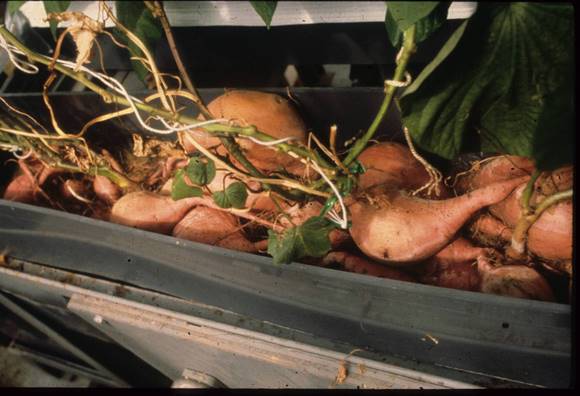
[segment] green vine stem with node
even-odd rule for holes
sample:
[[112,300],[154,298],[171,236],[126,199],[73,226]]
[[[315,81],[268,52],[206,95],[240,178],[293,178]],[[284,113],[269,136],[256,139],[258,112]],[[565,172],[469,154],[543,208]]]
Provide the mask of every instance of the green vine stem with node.
[[534,191],[534,186],[542,172],[535,170],[526,186],[522,192],[521,201],[521,214],[515,226],[507,253],[508,257],[515,260],[520,260],[524,258],[526,254],[526,242],[528,231],[546,210],[555,205],[563,201],[571,199],[573,195],[573,190],[569,189],[555,193],[543,198],[534,208],[529,204]]
[[415,32],[416,28],[413,24],[410,28],[403,33],[404,39],[400,54],[397,60],[397,66],[394,75],[393,80],[387,80],[385,83],[385,97],[375,118],[369,128],[361,138],[357,139],[349,153],[343,161],[345,166],[349,166],[365,148],[370,140],[372,139],[387,113],[394,96],[397,88],[407,86],[410,82],[410,78],[405,81],[400,81],[407,75],[407,66],[412,54],[416,51],[415,38]]

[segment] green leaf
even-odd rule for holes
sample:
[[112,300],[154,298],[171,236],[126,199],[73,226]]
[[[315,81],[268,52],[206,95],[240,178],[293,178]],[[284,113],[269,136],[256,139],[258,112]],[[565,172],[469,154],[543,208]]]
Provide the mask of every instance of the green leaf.
[[570,161],[570,148],[574,144],[573,113],[573,93],[569,86],[573,85],[574,28],[573,9],[571,5],[539,3],[479,3],[477,12],[455,32],[431,64],[427,66],[400,99],[403,120],[413,139],[421,148],[451,160],[462,152],[477,151],[506,153],[534,158],[540,168],[562,165]]
[[449,2],[441,2],[425,17],[416,22],[415,41],[416,43],[420,43],[432,35],[436,31],[440,28],[447,19],[448,9],[451,3]]
[[201,186],[209,184],[214,178],[216,174],[216,170],[214,162],[208,158],[198,156],[194,156],[190,158],[190,159],[185,169],[187,175],[190,180],[195,184]]
[[271,23],[277,5],[277,1],[250,1],[252,6],[257,13],[262,19],[266,25],[269,30]]
[[301,225],[294,227],[288,229],[279,235],[271,230],[268,231],[269,236],[268,243],[268,252],[273,258],[275,264],[288,263],[304,257],[320,257],[326,254],[331,248],[330,240],[328,234],[336,226],[326,219],[321,217],[312,217]]
[[239,182],[235,182],[226,187],[225,193],[232,207],[239,209],[244,208],[248,195],[246,187],[243,183]]
[[[539,169],[546,170],[553,170],[565,164],[569,164],[573,163],[575,143],[574,124],[575,109],[574,98],[574,90],[575,84],[570,83],[568,84],[560,84],[559,88],[551,95],[545,99],[547,108],[541,115],[538,122],[538,130],[548,132],[546,133],[539,133],[533,144],[532,150],[533,152],[532,156],[536,159],[536,165]],[[572,63],[568,71],[564,76],[564,81],[574,81],[574,67]],[[553,148],[558,148],[556,156],[555,154],[556,150]]]
[[10,15],[12,16],[16,11],[20,9],[21,6],[25,3],[26,3],[26,0],[20,1],[9,0],[7,5],[7,9]]
[[[67,10],[71,2],[69,1],[54,1],[52,0],[48,1],[44,0],[43,3],[46,14],[53,13],[58,13],[63,12]],[[51,32],[55,41],[57,38],[57,28],[58,22],[51,20],[49,23]]]
[[399,30],[403,32],[420,20],[430,14],[437,6],[439,2],[433,1],[420,1],[416,2],[402,1],[387,1],[387,14],[392,14],[392,19],[396,24]]
[[295,227],[287,230],[281,235],[277,235],[273,230],[268,230],[268,252],[273,258],[274,264],[287,264],[299,258],[295,252],[296,246],[295,248],[297,237],[297,228]]
[[176,173],[174,177],[172,185],[171,196],[173,200],[179,200],[184,198],[193,197],[199,197],[203,195],[203,191],[198,187],[188,185],[184,179],[185,173],[183,169],[179,169]]
[[[149,51],[154,55],[154,50],[158,41],[161,37],[162,33],[162,28],[160,23],[152,14],[143,1],[116,1],[115,3],[117,18],[123,25],[138,37],[139,37]],[[127,39],[118,29],[115,29],[115,35],[128,45],[131,56],[143,57],[144,55],[138,47]],[[133,67],[141,80],[144,81],[149,72],[139,61],[132,61]]]
[[397,23],[392,14],[392,13],[387,5],[387,9],[385,19],[385,23],[388,37],[390,41],[395,48],[399,46],[402,37],[402,33],[397,24]]
[[219,207],[224,208],[228,208],[232,207],[225,193],[225,191],[216,191],[212,193],[212,196],[214,201]]
[[[443,23],[447,20],[447,15],[450,4],[449,2],[442,2],[437,4],[435,8],[427,15],[419,20],[415,24],[416,28],[415,35],[415,42],[419,43],[425,40],[441,27]],[[387,6],[387,11],[385,21],[388,37],[394,47],[398,47],[402,38],[402,31],[398,26],[397,22]]]
[[243,183],[239,182],[234,182],[227,187],[225,191],[217,191],[212,194],[213,198],[217,205],[223,208],[234,208],[241,209],[245,207],[246,200],[248,196],[246,187]]

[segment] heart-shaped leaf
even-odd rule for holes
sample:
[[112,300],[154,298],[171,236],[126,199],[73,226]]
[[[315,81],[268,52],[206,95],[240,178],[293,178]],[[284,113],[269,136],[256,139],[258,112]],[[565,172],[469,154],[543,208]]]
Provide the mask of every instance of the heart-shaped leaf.
[[202,189],[198,187],[189,185],[185,179],[186,175],[184,170],[180,168],[176,173],[174,177],[172,185],[171,196],[173,200],[178,200],[190,197],[199,197],[203,195]]
[[460,152],[477,151],[507,153],[533,158],[540,169],[551,168],[571,162],[574,142],[573,108],[573,93],[574,19],[572,5],[540,3],[479,3],[477,12],[458,29],[431,64],[427,66],[400,99],[404,124],[420,147],[447,159],[454,159]]
[[217,205],[223,208],[232,208],[240,209],[244,208],[248,195],[246,187],[243,183],[239,182],[234,182],[227,187],[224,191],[217,191],[212,194],[213,198]]
[[288,263],[304,257],[321,257],[330,251],[331,247],[329,236],[330,231],[335,228],[335,225],[326,219],[321,217],[312,217],[301,225],[289,228],[279,235],[271,230],[268,231],[269,236],[268,243],[268,252],[273,258],[275,264]]
[[209,158],[197,156],[190,157],[190,159],[185,169],[188,176],[191,181],[195,184],[201,186],[209,184],[214,178],[216,174],[216,170],[214,162]]

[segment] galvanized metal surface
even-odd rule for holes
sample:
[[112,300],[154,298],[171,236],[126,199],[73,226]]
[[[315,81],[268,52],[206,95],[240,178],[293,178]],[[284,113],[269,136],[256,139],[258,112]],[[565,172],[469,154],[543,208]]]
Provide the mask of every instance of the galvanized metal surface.
[[[240,370],[259,371],[255,363],[256,356],[241,353],[248,342],[253,345],[249,352],[260,351],[262,364],[267,363],[271,373],[252,386],[276,387],[288,385],[279,383],[280,379],[287,378],[288,365],[299,360],[308,367],[313,356],[325,355],[324,377],[307,385],[297,376],[290,385],[294,387],[332,385],[345,356],[356,348],[351,345],[343,345],[268,323],[260,322],[217,308],[111,282],[16,260],[10,260],[7,267],[0,267],[0,289],[7,289],[31,299],[61,306],[70,298],[67,306],[97,328],[175,380],[180,379],[184,368],[194,368],[223,380],[218,374],[220,369],[236,356],[251,360],[240,365]],[[460,374],[464,381],[450,379],[455,373],[424,365],[410,368],[403,368],[410,363],[393,357],[358,351],[357,354],[371,357],[348,357],[349,365],[356,364],[362,371],[369,369],[368,375],[387,372],[391,382],[382,382],[354,375],[343,386],[448,387],[472,388],[479,376]],[[183,351],[183,338],[187,332],[186,340],[194,339],[188,353],[174,353],[170,351]],[[252,385],[235,378],[230,378],[228,385],[236,387]],[[290,361],[275,370],[272,365]],[[122,307],[110,312],[111,307]],[[171,307],[171,311],[159,307]],[[286,351],[281,357],[279,351]],[[110,323],[118,323],[111,328]]]
[[[386,10],[385,2],[369,1],[278,1],[272,26],[278,26],[323,23],[345,23],[384,22]],[[231,1],[164,1],[167,15],[171,25],[175,27],[192,26],[258,26],[263,27],[264,23],[249,2]],[[33,27],[48,27],[45,10],[41,2],[28,2],[22,7],[22,11],[29,19]],[[448,19],[467,18],[473,13],[476,7],[476,2],[453,2],[448,13]],[[98,18],[98,3],[93,1],[74,1],[69,10],[85,13],[93,18]],[[110,28],[114,24],[108,19],[106,26]],[[113,2],[108,1],[110,7],[114,9]],[[66,22],[62,26],[69,26]]]
[[[465,388],[469,385],[399,368],[357,357],[346,357],[341,353],[236,328],[214,327],[207,323],[201,324],[193,317],[187,317],[167,311],[151,310],[146,306],[136,306],[74,293],[68,305],[70,309],[152,364],[169,377],[179,379],[184,368],[192,368],[198,371],[211,374],[229,387],[256,388],[326,388],[338,387],[357,388],[413,388]],[[342,380],[340,375],[343,364],[347,369]]]

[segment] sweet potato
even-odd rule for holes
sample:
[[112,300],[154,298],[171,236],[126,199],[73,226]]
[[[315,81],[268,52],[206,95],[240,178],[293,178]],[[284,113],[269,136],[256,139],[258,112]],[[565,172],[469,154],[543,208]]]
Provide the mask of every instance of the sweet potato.
[[422,266],[419,279],[421,283],[443,287],[463,290],[474,291],[479,290],[480,284],[479,276],[476,265],[477,257],[483,253],[485,249],[473,246],[466,238],[459,237],[430,259]]
[[[262,132],[276,138],[294,137],[297,142],[306,143],[307,135],[305,124],[292,104],[287,100],[276,94],[243,90],[232,90],[218,97],[208,104],[208,108],[214,117],[230,119],[245,125],[254,125]],[[272,148],[261,146],[247,139],[237,139],[249,161],[259,169],[268,172],[280,169],[293,170],[299,172],[303,170],[299,161],[289,155]],[[204,147],[220,146],[220,142],[218,138],[212,136],[208,133],[199,130],[189,132]],[[187,139],[184,139],[186,152],[194,152],[195,148],[187,143]]]
[[322,261],[324,265],[329,265],[335,263],[340,264],[346,271],[378,277],[398,280],[410,282],[416,282],[416,279],[411,275],[397,269],[388,267],[383,264],[377,263],[365,258],[343,251],[335,251],[327,254]]
[[3,195],[3,199],[19,202],[26,203],[33,203],[35,199],[37,187],[35,182],[31,180],[29,176],[25,174],[21,174],[13,178],[6,188]]
[[90,184],[82,180],[71,179],[67,179],[61,184],[60,189],[61,194],[64,199],[71,201],[81,201],[87,203],[91,202],[89,196],[93,194],[90,188]]
[[[563,201],[546,210],[530,228],[527,235],[527,247],[530,252],[546,260],[570,260],[572,256],[572,201]],[[500,156],[483,164],[479,170],[470,173],[457,184],[456,190],[463,192],[472,190],[486,185],[491,182],[511,179],[526,174],[531,174],[534,169],[533,163],[526,158],[514,156]],[[543,198],[557,192],[572,188],[573,184],[573,169],[570,165],[551,172],[545,173],[536,181],[534,191],[530,200],[530,205],[535,205]],[[521,197],[526,185],[523,183],[505,199],[489,207],[489,212],[511,229],[515,227],[522,213],[521,208]],[[502,239],[510,233],[496,222],[493,225],[491,219],[485,218],[476,224],[483,230],[481,236],[489,242],[495,240]],[[504,232],[501,236],[493,233],[498,232]]]
[[498,248],[502,248],[511,241],[512,233],[512,229],[490,214],[484,213],[476,217],[475,221],[473,221],[469,227],[469,232],[472,239],[483,245]]
[[303,205],[300,204],[296,204],[286,210],[286,214],[289,216],[280,216],[279,221],[282,226],[287,227],[294,225],[298,225],[302,224],[310,218],[319,215],[324,205],[316,201],[309,201]]
[[187,213],[190,209],[196,205],[205,203],[203,198],[188,198],[175,201],[170,197],[143,191],[128,193],[117,201],[112,208],[110,221],[116,223],[159,233],[169,234],[175,226]]
[[240,230],[235,216],[225,212],[203,206],[195,206],[174,228],[171,234],[175,237],[188,240],[246,252],[257,252],[257,248],[252,242],[248,241]]
[[[413,191],[418,189],[426,184],[430,181],[430,177],[424,166],[415,158],[407,147],[395,142],[384,142],[373,145],[367,148],[359,155],[358,159],[363,165],[366,171],[359,177],[358,182],[359,188],[363,190],[379,185],[386,185],[403,190]],[[449,196],[446,187],[441,181],[439,184],[441,198]]]
[[[527,247],[530,252],[538,256],[547,260],[568,260],[572,259],[573,238],[572,234],[573,228],[572,215],[573,217],[573,205],[571,200],[567,200],[556,204],[545,211],[540,216],[530,228],[527,235]],[[525,184],[521,184],[508,198],[490,207],[489,211],[511,228],[515,227],[521,214],[521,210],[520,203]],[[533,197],[534,202],[537,196]]]
[[103,176],[98,175],[94,177],[93,187],[94,191],[97,197],[106,203],[111,205],[121,198],[122,192],[119,186],[118,186],[109,179]]
[[477,166],[471,171],[457,177],[457,181],[454,187],[457,193],[462,194],[475,190],[495,182],[503,181],[527,175],[531,175],[535,168],[532,161],[524,157],[506,155],[502,155],[491,158],[487,158],[481,164]]
[[566,166],[547,173],[542,177],[539,178],[535,184],[536,193],[540,196],[548,196],[557,192],[573,188],[573,166]]
[[478,256],[484,253],[486,249],[474,245],[466,239],[462,237],[458,237],[443,249],[436,254],[433,258],[440,262],[452,263],[470,261],[472,262],[476,260]]
[[365,193],[361,194],[349,204],[352,222],[350,233],[355,243],[366,255],[375,260],[396,265],[408,265],[425,259],[435,254],[446,246],[464,224],[481,208],[501,201],[517,186],[525,182],[530,177],[525,177],[492,184],[460,197],[443,200],[428,200],[409,196],[397,190],[388,189],[385,185],[373,187]]
[[37,199],[41,188],[48,180],[52,176],[63,172],[60,170],[45,166],[36,160],[31,163],[27,163],[22,160],[19,161],[20,170],[6,188],[3,195],[3,199],[25,203],[34,203]]
[[539,272],[525,265],[506,265],[494,266],[492,263],[493,258],[486,254],[478,256],[477,266],[481,279],[480,291],[484,293],[545,301],[555,301],[554,293],[548,283]]

